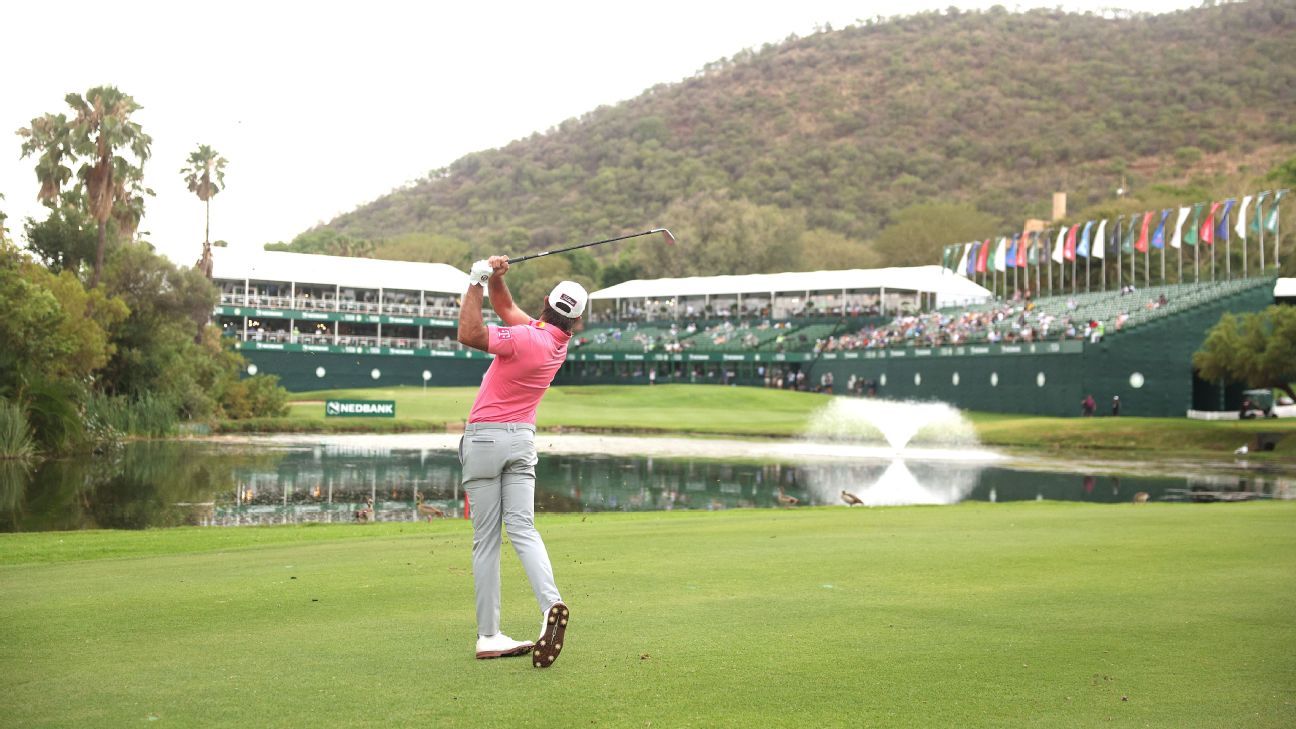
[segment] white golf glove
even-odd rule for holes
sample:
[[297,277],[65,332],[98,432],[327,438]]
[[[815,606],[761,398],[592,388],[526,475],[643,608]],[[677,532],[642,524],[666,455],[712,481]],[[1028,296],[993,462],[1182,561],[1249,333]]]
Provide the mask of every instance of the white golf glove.
[[493,268],[487,260],[483,259],[476,262],[472,265],[469,274],[470,284],[478,285],[485,287],[489,279],[493,272]]

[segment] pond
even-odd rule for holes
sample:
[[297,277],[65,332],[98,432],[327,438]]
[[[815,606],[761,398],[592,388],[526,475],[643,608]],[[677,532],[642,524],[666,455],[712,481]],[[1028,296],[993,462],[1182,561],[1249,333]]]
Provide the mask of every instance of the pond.
[[[136,529],[187,525],[226,526],[315,522],[352,522],[371,499],[373,521],[411,521],[431,517],[462,518],[465,509],[456,454],[445,437],[431,447],[408,447],[418,439],[390,436],[349,441],[344,437],[290,440],[251,438],[239,443],[180,441],[130,443],[107,456],[46,462],[33,471],[0,461],[0,531],[39,531],[105,528]],[[820,452],[813,460],[780,455],[778,460],[723,460],[695,456],[599,455],[547,450],[544,443],[537,471],[537,510],[543,512],[702,510],[844,504],[846,492],[868,505],[945,504],[967,501],[1069,500],[1095,502],[1129,502],[1142,492],[1150,501],[1293,497],[1293,481],[1255,475],[1126,477],[1096,473],[1059,472],[978,460],[877,457],[841,458]]]

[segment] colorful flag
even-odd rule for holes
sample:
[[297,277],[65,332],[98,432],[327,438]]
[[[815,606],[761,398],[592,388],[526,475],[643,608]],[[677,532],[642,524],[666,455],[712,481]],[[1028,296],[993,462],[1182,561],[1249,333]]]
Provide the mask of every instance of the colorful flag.
[[1199,203],[1192,206],[1192,219],[1184,236],[1184,242],[1186,245],[1195,246],[1199,244],[1199,235],[1201,212],[1204,204]]
[[1256,204],[1255,211],[1250,224],[1250,232],[1259,235],[1262,226],[1264,222],[1263,204],[1269,193],[1267,190],[1259,194],[1256,198]]
[[1080,226],[1077,223],[1067,230],[1064,247],[1063,254],[1066,261],[1075,261],[1076,255],[1076,236]]
[[1149,227],[1153,214],[1152,212],[1146,212],[1143,217],[1138,238],[1134,245],[1134,249],[1138,252],[1143,253],[1148,251],[1149,233]]
[[966,275],[970,278],[977,272],[976,263],[979,257],[980,244],[976,242],[970,243],[970,248],[966,256]]
[[1019,236],[1015,234],[1008,245],[1005,257],[1005,264],[1007,268],[1015,269],[1017,267],[1018,251],[1018,242]]
[[1275,193],[1270,210],[1264,222],[1264,229],[1266,233],[1272,234],[1277,232],[1279,223],[1279,204],[1282,198],[1285,196],[1286,190],[1279,190]]
[[1170,244],[1172,248],[1178,249],[1182,247],[1183,241],[1183,225],[1192,209],[1184,206],[1178,209],[1177,219]]
[[962,250],[956,255],[957,261],[954,271],[959,275],[966,277],[971,274],[968,266],[971,244],[964,244],[956,247]]
[[1229,242],[1230,236],[1228,221],[1229,214],[1236,201],[1233,199],[1229,199],[1224,202],[1224,207],[1219,216],[1215,237],[1217,241]]
[[1007,239],[1001,237],[998,241],[995,247],[994,267],[997,272],[1006,272],[1006,257]]
[[1158,249],[1164,249],[1165,245],[1165,227],[1167,219],[1170,213],[1169,208],[1161,212],[1160,220],[1152,237],[1151,246]]
[[1135,216],[1130,216],[1130,224],[1126,232],[1126,234],[1121,246],[1122,252],[1126,254],[1132,254],[1134,251],[1134,245],[1136,238],[1138,229],[1135,220]]
[[1202,244],[1211,245],[1214,243],[1214,237],[1215,227],[1214,222],[1216,213],[1220,207],[1220,203],[1212,202],[1208,213],[1199,230],[1199,239]]
[[1064,260],[1064,245],[1067,228],[1064,226],[1059,228],[1057,238],[1051,256],[1052,261],[1056,263],[1062,263]]
[[1100,222],[1094,237],[1094,243],[1092,247],[1092,256],[1097,259],[1102,260],[1105,258],[1106,236],[1106,228],[1108,221],[1105,219]]
[[1253,198],[1252,196],[1248,195],[1243,197],[1237,216],[1236,225],[1234,230],[1243,241],[1245,243],[1247,236],[1246,218],[1248,208]]
[[988,239],[981,243],[981,247],[978,254],[976,268],[976,273],[985,273],[990,267],[990,262],[989,258],[991,249],[991,241]]
[[1039,246],[1041,232],[1033,232],[1029,234],[1030,238],[1030,244],[1028,248],[1028,254],[1027,263],[1032,266],[1037,265],[1040,261],[1039,252],[1040,244]]
[[1087,221],[1083,229],[1080,241],[1076,249],[1076,255],[1086,257],[1090,257],[1090,231],[1094,221]]

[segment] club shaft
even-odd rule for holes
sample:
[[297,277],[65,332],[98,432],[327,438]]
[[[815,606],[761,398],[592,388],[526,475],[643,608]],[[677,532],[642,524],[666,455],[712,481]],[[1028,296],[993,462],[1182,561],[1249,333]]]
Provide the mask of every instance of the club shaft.
[[660,233],[664,230],[659,228],[646,231],[603,240],[596,241],[579,244],[557,250],[547,251],[509,259],[508,262],[510,265],[532,259],[536,258],[594,246],[647,235]]

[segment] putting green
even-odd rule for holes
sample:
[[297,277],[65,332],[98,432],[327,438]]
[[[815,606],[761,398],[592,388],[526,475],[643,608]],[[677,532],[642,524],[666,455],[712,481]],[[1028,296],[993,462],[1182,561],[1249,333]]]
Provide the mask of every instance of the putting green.
[[[527,659],[474,660],[469,526],[464,522],[0,535],[0,713],[14,726],[657,726],[1291,726],[1296,723],[1296,503],[1097,505],[1034,502],[884,509],[831,508],[700,513],[541,515],[540,523],[574,619],[565,650],[553,669],[536,670]],[[505,550],[503,626],[513,637],[533,637],[538,612],[514,555]]]

